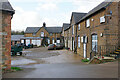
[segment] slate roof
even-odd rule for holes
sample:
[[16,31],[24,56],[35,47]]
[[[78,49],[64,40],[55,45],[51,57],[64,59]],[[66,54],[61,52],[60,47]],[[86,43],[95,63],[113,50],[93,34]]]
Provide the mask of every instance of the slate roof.
[[93,14],[103,9],[107,9],[105,8],[110,5],[112,2],[103,2],[101,3],[90,11],[81,19],[80,18],[79,22],[87,18]]
[[26,31],[24,32],[27,33],[37,33],[41,27],[27,27]]
[[[50,33],[61,33],[62,31],[62,27],[44,27],[47,32]],[[37,33],[40,29],[42,27],[27,27],[27,28],[25,32],[26,33]]]
[[49,33],[61,33],[62,31],[62,27],[45,27],[45,28],[48,32]]
[[64,30],[67,30],[70,26],[71,25],[67,23],[63,23],[63,26]]
[[6,2],[0,1],[0,10],[5,11],[13,12],[11,13],[14,14],[15,12],[15,11],[12,7],[10,3],[7,1]]
[[21,38],[25,36],[23,35],[11,35],[11,41],[20,41]]
[[[87,14],[88,13],[82,13],[76,12],[72,12],[72,15],[75,23],[73,24],[76,24],[81,18]],[[72,20],[72,17],[71,18]]]

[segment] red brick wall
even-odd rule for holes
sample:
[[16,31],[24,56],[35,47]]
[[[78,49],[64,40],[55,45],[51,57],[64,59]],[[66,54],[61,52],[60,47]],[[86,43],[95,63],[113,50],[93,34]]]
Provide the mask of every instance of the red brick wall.
[[3,23],[2,28],[2,33],[6,33],[2,35],[2,56],[3,54],[2,58],[3,62],[2,60],[3,64],[3,69],[8,70],[12,69],[11,68],[11,52],[10,54],[11,50],[11,14],[7,12],[2,12],[2,25]]

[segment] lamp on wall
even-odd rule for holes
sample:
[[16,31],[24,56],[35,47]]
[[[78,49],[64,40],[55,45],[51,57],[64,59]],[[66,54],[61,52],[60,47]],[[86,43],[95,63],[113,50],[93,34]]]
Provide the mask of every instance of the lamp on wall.
[[103,37],[103,33],[101,33],[100,36]]

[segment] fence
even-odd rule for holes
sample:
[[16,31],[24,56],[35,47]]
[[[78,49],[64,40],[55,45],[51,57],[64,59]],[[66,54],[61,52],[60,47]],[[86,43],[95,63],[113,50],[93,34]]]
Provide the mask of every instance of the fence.
[[97,47],[95,46],[91,52],[90,55],[90,59],[92,59],[92,57],[97,55],[100,56],[106,56],[104,55],[109,56],[111,52],[112,53],[119,47],[115,45],[98,45]]
[[101,45],[99,46],[98,47],[98,52],[97,52],[99,56],[104,56],[105,55],[109,56],[111,52],[112,54],[117,48],[117,46],[115,45]]

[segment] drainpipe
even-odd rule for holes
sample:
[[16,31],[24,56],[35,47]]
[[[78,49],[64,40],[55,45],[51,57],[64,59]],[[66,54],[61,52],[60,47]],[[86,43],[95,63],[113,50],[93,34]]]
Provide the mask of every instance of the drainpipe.
[[76,24],[76,28],[75,39],[75,52],[77,55],[77,26]]

